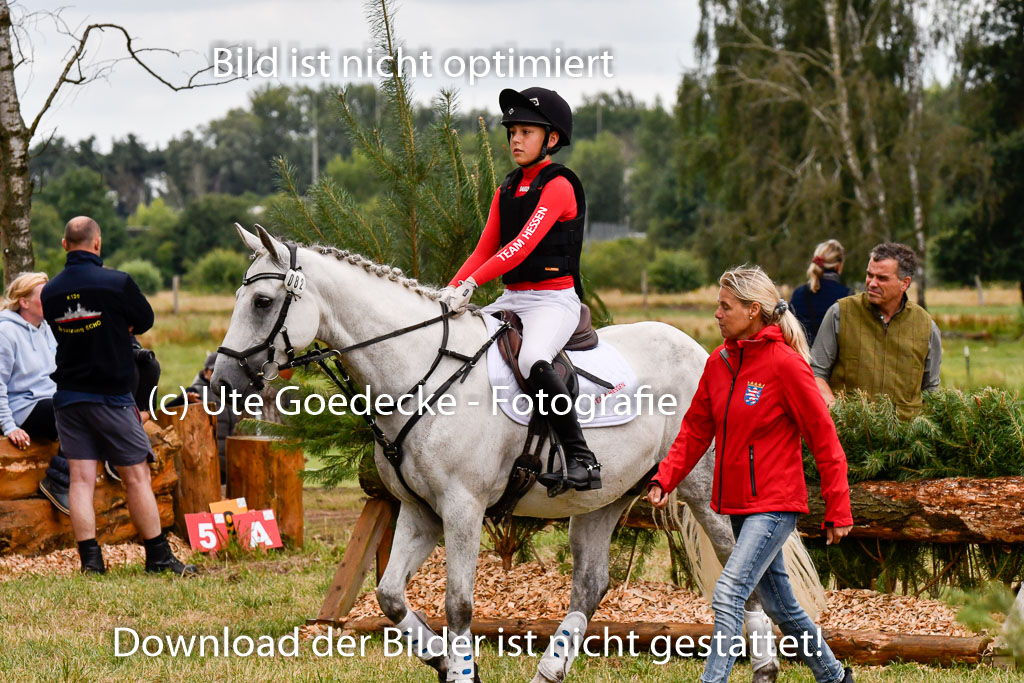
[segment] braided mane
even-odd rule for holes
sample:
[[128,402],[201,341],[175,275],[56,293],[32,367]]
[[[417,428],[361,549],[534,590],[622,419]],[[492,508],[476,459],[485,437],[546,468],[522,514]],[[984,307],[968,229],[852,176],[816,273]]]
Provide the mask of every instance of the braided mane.
[[[351,264],[361,267],[368,272],[397,283],[421,296],[435,301],[439,299],[441,294],[440,290],[421,283],[416,279],[404,277],[403,272],[400,268],[378,263],[366,257],[359,254],[331,246],[318,244],[304,247],[324,255],[333,255],[336,259],[346,261]],[[253,258],[258,255],[254,253]]]

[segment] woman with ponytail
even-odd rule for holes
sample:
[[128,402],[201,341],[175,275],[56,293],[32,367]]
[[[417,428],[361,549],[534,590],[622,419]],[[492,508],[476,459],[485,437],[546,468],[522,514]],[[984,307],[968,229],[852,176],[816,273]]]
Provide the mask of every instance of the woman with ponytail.
[[837,543],[853,528],[845,457],[835,427],[808,365],[808,348],[803,329],[769,277],[759,267],[740,267],[722,274],[716,314],[724,343],[712,352],[677,437],[648,487],[648,500],[657,507],[665,507],[669,494],[690,473],[715,439],[715,476],[710,507],[730,517],[737,542],[713,592],[712,605],[715,615],[715,634],[701,682],[726,683],[742,639],[745,603],[755,589],[767,614],[785,635],[797,639],[799,656],[811,669],[818,683],[852,683],[852,670],[843,668],[795,597],[784,564],[782,548],[796,526],[797,516],[808,512],[800,437],[804,437],[817,463],[825,505],[824,528],[828,544]]
[[807,338],[808,345],[812,346],[825,313],[833,303],[851,294],[851,290],[840,282],[840,277],[844,261],[844,249],[841,243],[833,238],[817,245],[811,262],[807,270],[808,282],[795,290],[790,301],[790,308],[803,327]]

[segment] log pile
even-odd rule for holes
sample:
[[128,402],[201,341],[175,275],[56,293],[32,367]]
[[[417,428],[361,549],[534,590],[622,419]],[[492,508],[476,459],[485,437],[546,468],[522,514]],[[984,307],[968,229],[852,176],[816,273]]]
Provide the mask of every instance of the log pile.
[[[851,504],[855,525],[851,533],[852,537],[937,543],[978,543],[1017,544],[1024,543],[1024,477],[1002,477],[987,479],[953,478],[901,482],[885,481],[865,481],[851,485]],[[797,529],[805,536],[821,537],[824,504],[819,487],[808,485],[810,514],[800,516]],[[632,507],[625,523],[629,526],[654,528],[652,508],[644,499]]]
[[[18,450],[5,439],[0,441],[0,555],[11,553],[36,555],[75,545],[69,518],[56,510],[50,502],[38,493],[37,486],[44,476],[47,465],[57,449],[57,443],[35,443],[26,450]],[[145,426],[157,461],[151,465],[153,491],[156,495],[162,526],[169,527],[174,524],[174,494],[178,480],[174,458],[182,443],[173,429],[162,429],[150,421]],[[97,537],[101,543],[114,543],[134,538],[137,532],[130,520],[125,491],[121,484],[101,476],[97,482],[95,498]]]

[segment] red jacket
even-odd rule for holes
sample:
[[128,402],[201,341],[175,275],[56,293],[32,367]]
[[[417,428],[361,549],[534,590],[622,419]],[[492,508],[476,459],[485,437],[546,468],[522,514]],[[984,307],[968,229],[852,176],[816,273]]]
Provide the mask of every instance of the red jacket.
[[835,426],[806,361],[785,343],[780,327],[770,324],[749,340],[728,340],[711,354],[679,433],[651,483],[659,485],[665,491],[672,491],[695,467],[714,438],[716,443],[714,482],[711,507],[721,514],[792,511],[808,513],[807,494],[801,450],[801,434],[815,457],[826,503],[825,526],[852,526],[846,457],[836,434]]

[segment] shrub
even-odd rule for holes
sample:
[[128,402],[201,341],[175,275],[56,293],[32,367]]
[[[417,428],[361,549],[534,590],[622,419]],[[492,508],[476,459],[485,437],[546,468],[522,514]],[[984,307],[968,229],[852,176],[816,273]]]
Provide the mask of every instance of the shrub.
[[652,254],[652,250],[646,239],[623,238],[616,240],[586,244],[582,256],[581,271],[593,287],[598,288],[620,289],[624,291],[641,291],[641,274]]
[[162,288],[163,282],[160,271],[154,264],[147,260],[141,259],[132,259],[121,264],[119,269],[129,274],[133,279],[143,293],[149,295],[157,293]]
[[249,259],[243,254],[229,249],[219,248],[211,251],[204,256],[191,267],[185,277],[186,283],[189,287],[208,292],[231,292],[235,290],[249,265]]
[[704,285],[708,282],[707,265],[703,260],[687,250],[658,250],[653,262],[648,266],[649,284],[654,290],[665,293],[684,292],[691,291]]

